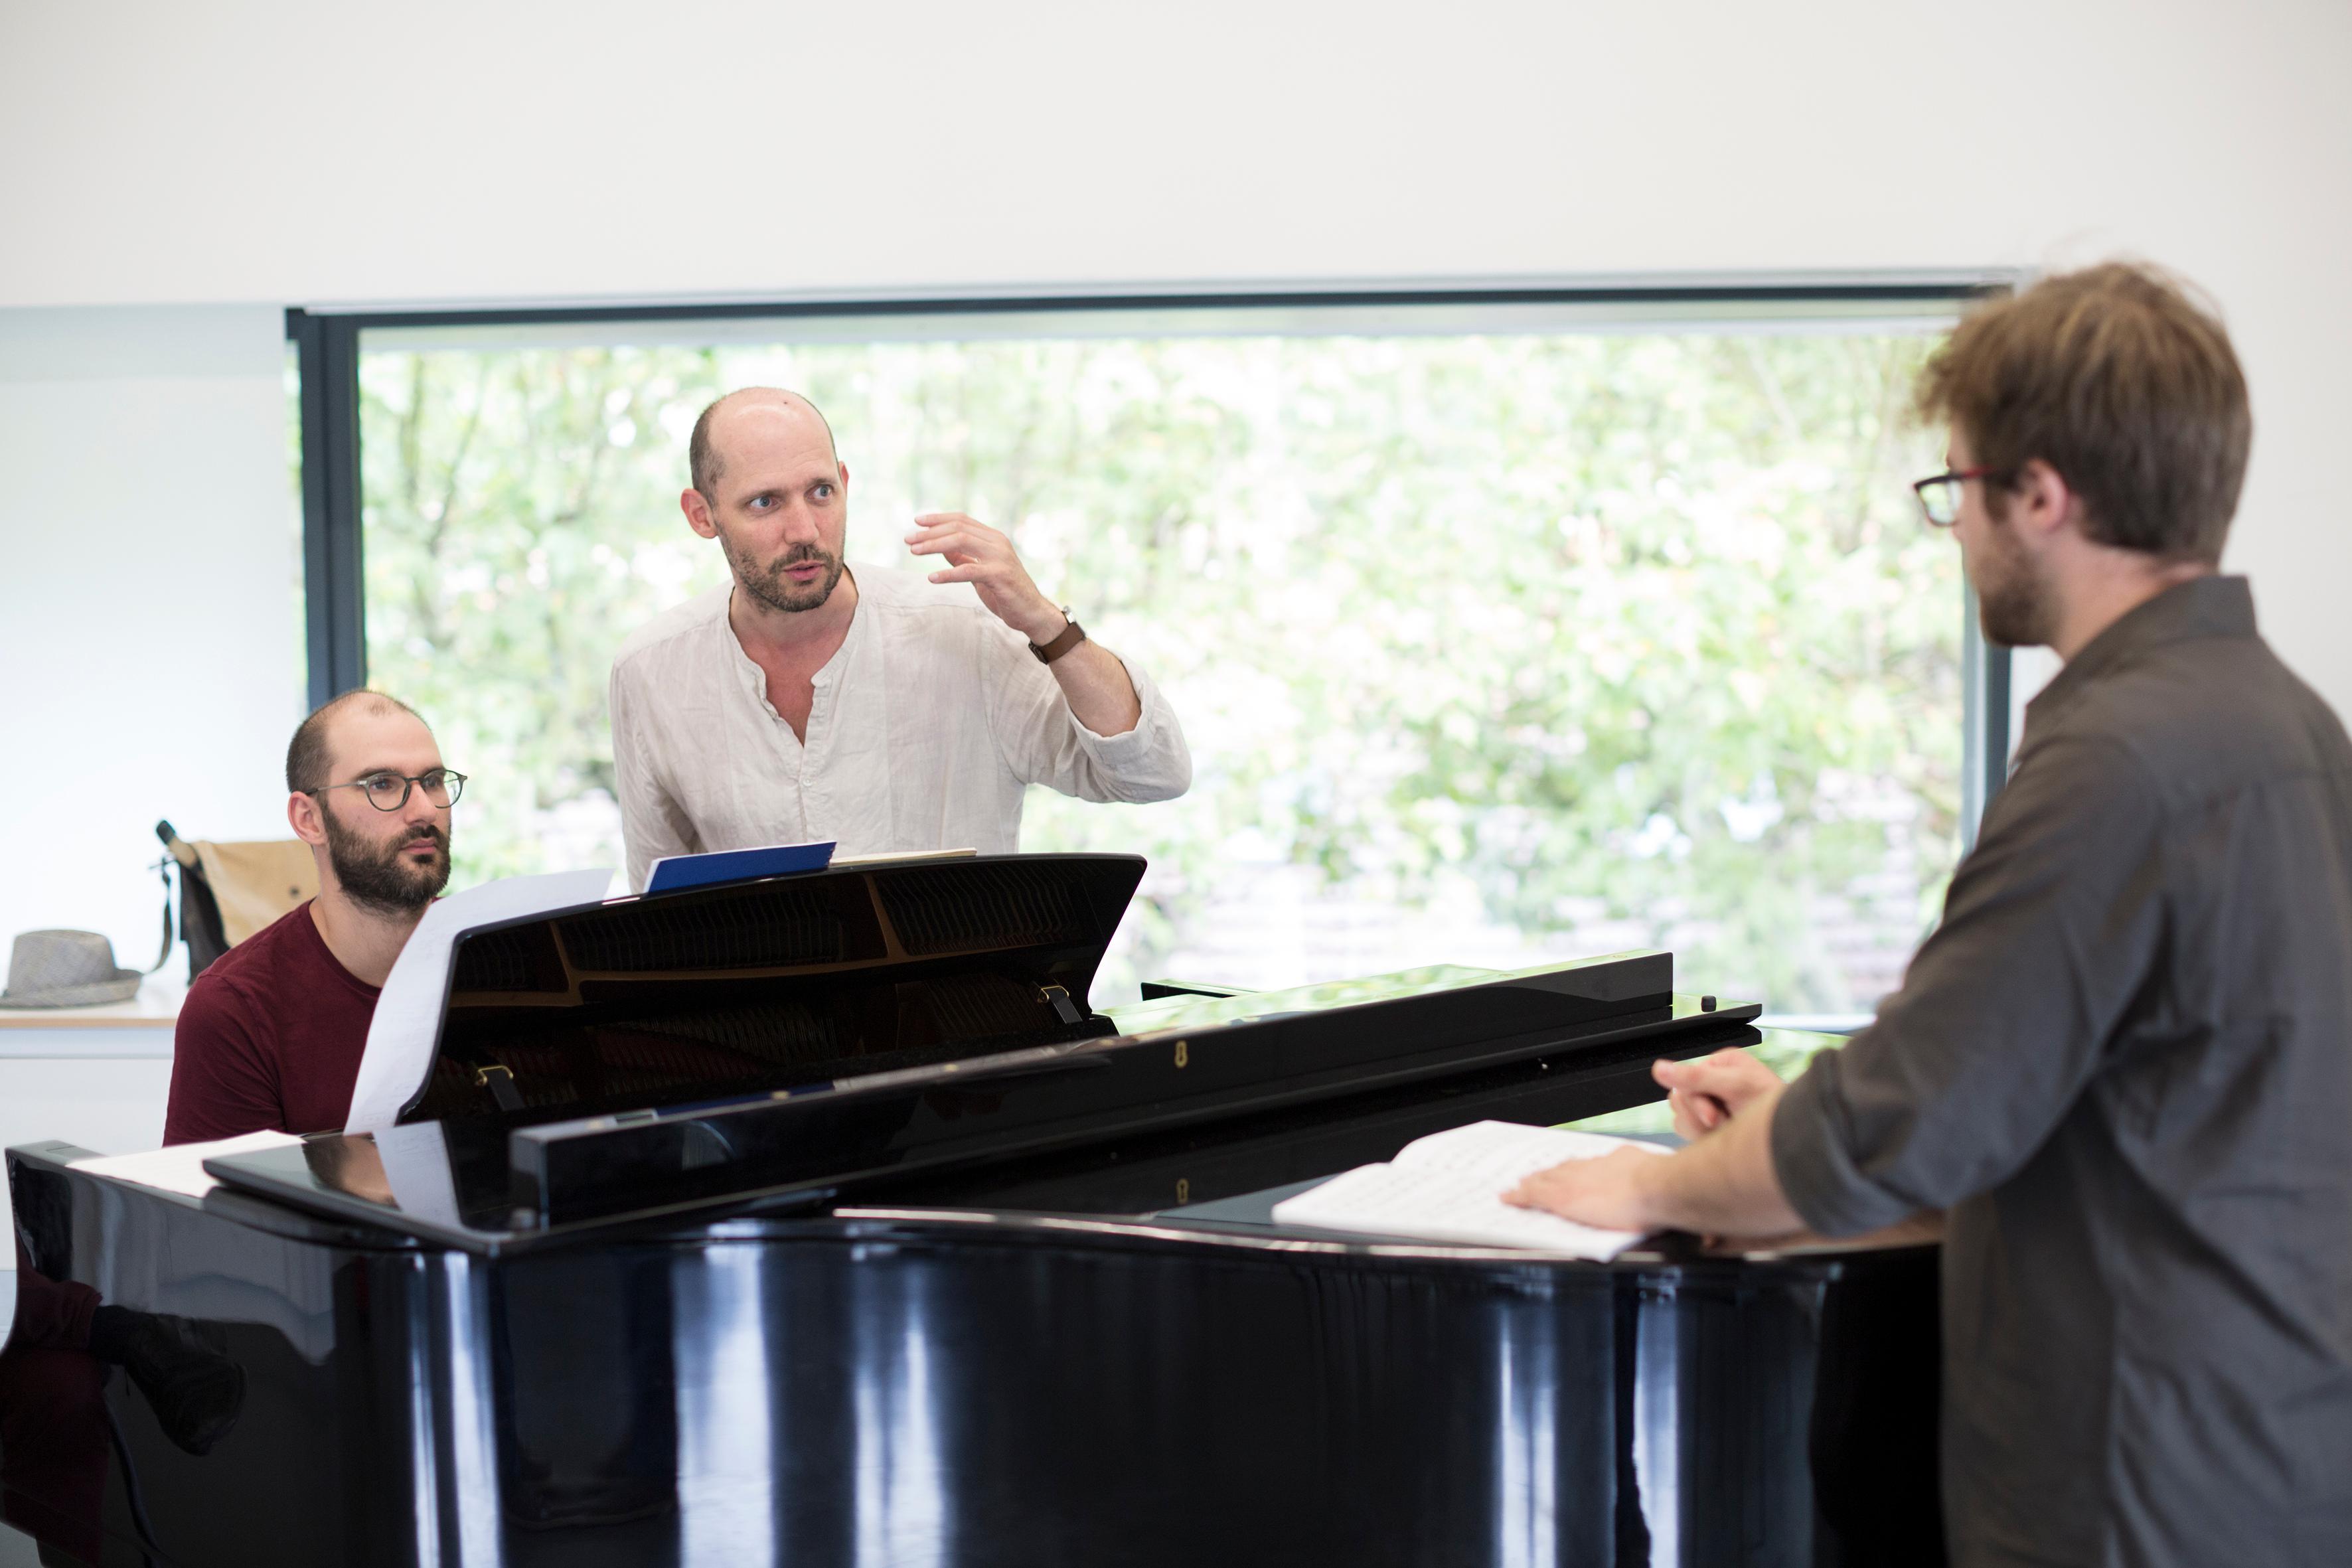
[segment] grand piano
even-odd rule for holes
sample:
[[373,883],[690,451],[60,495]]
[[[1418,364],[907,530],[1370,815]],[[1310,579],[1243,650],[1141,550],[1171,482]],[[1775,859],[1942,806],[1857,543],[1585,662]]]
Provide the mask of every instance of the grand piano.
[[[1763,1042],[1754,1005],[1676,992],[1671,954],[1637,952],[1507,974],[1449,967],[1263,994],[1156,984],[1138,1005],[1097,1010],[1089,986],[1143,868],[1134,857],[1032,855],[874,865],[614,901],[471,932],[457,945],[436,1047],[397,1126],[207,1160],[217,1187],[192,1198],[81,1167],[89,1152],[53,1142],[7,1151],[21,1282],[16,1331],[0,1358],[0,1515],[62,1563],[218,1564],[1922,1564],[1942,1560],[1936,1492],[1936,1248],[1917,1237],[1729,1250],[1672,1236],[1606,1262],[1278,1226],[1277,1199],[1430,1132],[1483,1119],[1561,1124],[1654,1100],[1649,1061]],[[55,1325],[102,1302],[86,1348]]]

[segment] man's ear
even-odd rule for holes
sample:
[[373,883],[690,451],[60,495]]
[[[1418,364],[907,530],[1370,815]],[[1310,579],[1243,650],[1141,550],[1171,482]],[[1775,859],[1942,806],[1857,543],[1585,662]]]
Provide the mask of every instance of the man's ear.
[[850,477],[849,470],[845,463],[836,459],[839,479],[839,487],[843,500],[846,499],[848,492]]
[[289,794],[287,809],[289,824],[298,838],[314,847],[323,846],[326,841],[321,805],[316,796],[303,793]]
[[681,509],[689,525],[697,534],[707,539],[718,537],[718,529],[707,499],[697,489],[689,487],[680,494]]
[[2081,502],[2062,474],[2045,460],[2031,458],[2019,468],[2010,489],[2010,521],[2040,538],[2053,536],[2071,521],[2080,526]]

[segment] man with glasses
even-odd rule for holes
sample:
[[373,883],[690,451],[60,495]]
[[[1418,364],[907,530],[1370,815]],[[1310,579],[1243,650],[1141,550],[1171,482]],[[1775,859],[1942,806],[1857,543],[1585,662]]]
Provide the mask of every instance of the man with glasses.
[[343,1127],[380,988],[418,922],[448,879],[452,809],[466,780],[445,767],[433,735],[416,713],[389,696],[360,689],[335,699],[310,714],[296,731],[287,757],[288,816],[295,834],[312,847],[320,894],[215,961],[193,984],[178,1019],[164,1142],[168,1144],[271,1130],[305,1133]]
[[2053,647],[2064,668],[2030,706],[2013,771],[1950,886],[1943,919],[1873,1025],[1786,1086],[1744,1052],[1655,1067],[1689,1146],[1670,1159],[1625,1153],[1538,1174],[1512,1198],[1598,1226],[1744,1236],[1863,1233],[1921,1210],[1945,1210],[1943,1479],[1947,1532],[1958,1564],[2352,1563],[2352,747],[2338,719],[2258,637],[2247,583],[2216,574],[2251,444],[2246,386],[2221,326],[2152,269],[2112,265],[2046,280],[1965,321],[1925,373],[1921,411],[1949,425],[1948,470],[1917,486],[1929,522],[1954,530],[1991,640]]

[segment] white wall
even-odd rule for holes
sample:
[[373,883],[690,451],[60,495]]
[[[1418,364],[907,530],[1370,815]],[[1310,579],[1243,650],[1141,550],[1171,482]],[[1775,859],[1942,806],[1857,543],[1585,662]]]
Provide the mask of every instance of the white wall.
[[[271,828],[273,759],[291,712],[272,320],[136,307],[750,294],[1073,283],[1527,277],[2053,265],[2125,251],[2160,258],[2205,284],[2224,306],[2253,384],[2259,436],[2231,563],[2252,574],[2273,640],[2344,710],[2352,711],[2352,649],[2337,604],[2352,573],[2336,448],[2352,423],[2352,8],[2336,0],[1789,4],[1194,5],[636,3],[423,1],[393,9],[284,4],[10,5],[0,16],[0,342],[38,342],[0,406],[0,700],[32,721],[0,734],[68,765],[0,783],[0,933],[38,919],[144,932],[114,888],[149,819],[165,811],[215,834]],[[184,658],[182,610],[197,603],[221,652]],[[168,366],[199,338],[219,352],[202,374]],[[114,368],[61,380],[85,344]],[[169,787],[143,782],[159,758],[185,770]],[[161,323],[153,365],[127,346]],[[47,318],[22,307],[100,307]]]
[[112,938],[119,963],[141,969],[154,962],[162,890],[149,866],[161,852],[152,826],[163,816],[191,837],[284,837],[282,755],[301,705],[294,513],[287,471],[283,313],[256,306],[0,310],[0,965],[14,932],[56,925],[97,931]]

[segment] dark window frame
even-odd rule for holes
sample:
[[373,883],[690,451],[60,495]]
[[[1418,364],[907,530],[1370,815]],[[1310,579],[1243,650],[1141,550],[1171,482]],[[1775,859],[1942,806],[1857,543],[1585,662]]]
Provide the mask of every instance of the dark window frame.
[[[2017,281],[2009,274],[1988,271],[1917,279],[1639,285],[1338,288],[1181,292],[1083,291],[897,297],[884,296],[714,302],[344,311],[289,309],[286,321],[299,368],[309,699],[313,707],[366,682],[360,432],[360,340],[374,329],[564,325],[843,317],[896,318],[1131,310],[1171,311],[1334,307],[1412,309],[1433,306],[1614,306],[1926,304],[1954,307],[2011,290]],[[1972,591],[1964,606],[1963,847],[1972,847],[1983,812],[2006,778],[2011,747],[2010,651],[1981,637]]]

